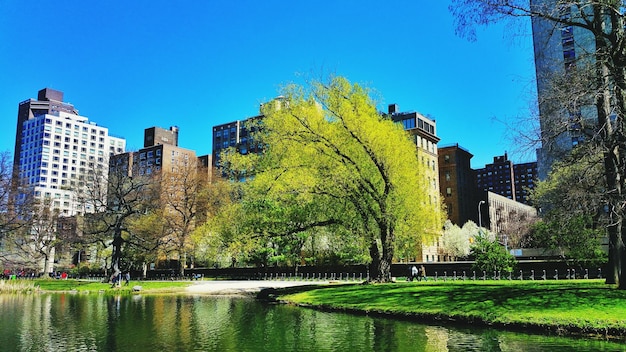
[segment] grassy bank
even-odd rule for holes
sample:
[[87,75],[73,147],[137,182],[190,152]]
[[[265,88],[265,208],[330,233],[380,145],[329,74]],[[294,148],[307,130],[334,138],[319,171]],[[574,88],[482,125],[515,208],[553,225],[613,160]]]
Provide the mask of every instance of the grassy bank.
[[39,290],[38,286],[35,285],[33,281],[19,280],[0,280],[0,293],[26,293],[35,292]]
[[6,282],[4,288],[0,284],[0,292],[8,293],[13,292],[31,292],[35,291],[52,292],[81,292],[85,293],[90,292],[121,293],[131,293],[134,286],[141,286],[141,292],[146,293],[170,293],[183,292],[185,288],[191,283],[182,281],[130,281],[129,285],[118,287],[111,287],[111,283],[102,283],[97,281],[93,281],[69,279],[65,280],[45,279],[38,279],[36,280],[21,280]]
[[604,280],[562,280],[558,281],[545,281],[433,282],[356,285],[341,285],[281,295],[278,299],[297,304],[313,306],[324,309],[397,316],[419,320],[453,321],[468,324],[480,324],[515,330],[533,331],[563,335],[593,335],[626,340],[626,291],[617,290],[614,286],[604,284]]

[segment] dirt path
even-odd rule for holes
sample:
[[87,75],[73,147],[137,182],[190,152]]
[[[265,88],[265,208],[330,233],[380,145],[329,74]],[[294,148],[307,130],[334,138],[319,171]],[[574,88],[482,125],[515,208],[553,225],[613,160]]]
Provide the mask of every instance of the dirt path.
[[195,282],[190,286],[186,288],[186,292],[197,294],[253,294],[259,292],[263,289],[268,288],[275,288],[301,286],[314,285],[321,285],[328,284],[328,281],[283,281],[261,280],[232,281],[230,280],[216,280],[214,281],[201,281]]

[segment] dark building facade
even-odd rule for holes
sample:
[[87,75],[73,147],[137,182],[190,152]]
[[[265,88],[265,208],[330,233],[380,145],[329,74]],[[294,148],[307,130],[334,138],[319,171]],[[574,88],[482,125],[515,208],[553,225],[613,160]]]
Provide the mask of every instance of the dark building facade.
[[537,162],[518,164],[514,164],[508,158],[507,152],[503,155],[494,157],[493,164],[488,164],[483,168],[475,170],[476,180],[476,186],[479,191],[495,193],[520,203],[529,204],[528,194],[530,189],[534,188],[534,184],[537,178]]
[[220,153],[226,149],[233,147],[238,152],[243,155],[253,153],[253,154],[262,152],[262,148],[255,142],[252,135],[257,129],[258,122],[263,118],[263,115],[258,115],[243,120],[239,120],[215,126],[213,128],[212,162],[214,168],[219,166],[220,158]]
[[513,166],[514,170],[515,198],[516,201],[525,204],[530,205],[530,191],[535,188],[535,184],[538,178],[538,166],[537,162],[531,162],[527,163],[515,164]]
[[440,147],[438,151],[440,192],[448,214],[448,218],[452,223],[461,227],[470,219],[478,224],[478,215],[477,210],[478,198],[474,171],[471,167],[471,158],[474,156],[468,151],[457,144],[450,146],[446,146]]
[[168,130],[157,127],[153,127],[145,129],[144,134],[144,148],[157,145],[161,145],[165,144],[169,145],[178,146],[178,136],[179,130],[177,126],[173,126]]

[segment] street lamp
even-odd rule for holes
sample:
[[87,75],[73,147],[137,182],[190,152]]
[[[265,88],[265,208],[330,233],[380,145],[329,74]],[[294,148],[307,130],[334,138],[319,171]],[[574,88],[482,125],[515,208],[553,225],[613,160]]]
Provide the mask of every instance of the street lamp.
[[479,223],[479,232],[482,227],[482,222],[481,209],[481,205],[485,203],[484,199],[483,201],[482,199],[478,204],[478,211],[479,219],[478,217]]

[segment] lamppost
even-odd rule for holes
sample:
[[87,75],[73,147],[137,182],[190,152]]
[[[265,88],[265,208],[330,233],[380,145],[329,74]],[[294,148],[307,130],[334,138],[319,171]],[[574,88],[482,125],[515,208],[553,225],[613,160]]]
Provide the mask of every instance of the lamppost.
[[485,202],[486,201],[482,200],[478,203],[478,213],[479,219],[478,217],[479,223],[479,232],[481,231],[482,225],[481,207],[482,204],[485,204]]

